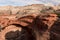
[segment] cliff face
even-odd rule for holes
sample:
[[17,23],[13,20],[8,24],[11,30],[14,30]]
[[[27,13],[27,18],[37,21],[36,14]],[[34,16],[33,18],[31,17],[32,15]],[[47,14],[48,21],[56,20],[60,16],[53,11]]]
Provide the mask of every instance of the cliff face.
[[[29,5],[29,6],[24,6],[24,7],[13,7],[13,6],[8,6],[8,7],[0,7],[1,10],[0,11],[1,14],[0,14],[0,40],[29,40],[30,39],[30,40],[49,40],[50,39],[53,40],[53,39],[55,40],[59,40],[60,37],[57,36],[56,35],[59,34],[60,36],[59,31],[56,30],[59,30],[59,27],[60,27],[59,23],[60,24],[60,22],[59,21],[60,21],[60,19],[58,18],[58,15],[56,15],[54,11],[52,13],[51,10],[54,10],[54,9],[51,9],[51,7],[47,7],[43,5]],[[54,35],[56,36],[56,39],[54,39]],[[53,36],[50,36],[50,34],[52,34]],[[51,33],[52,30],[54,33]],[[54,34],[54,33],[57,33],[57,34]],[[41,10],[43,10],[41,11]],[[55,11],[57,11],[55,10]],[[52,7],[53,8],[53,7]],[[59,20],[59,21],[58,20]],[[57,27],[57,28],[56,27]],[[52,37],[52,38],[51,38]]]

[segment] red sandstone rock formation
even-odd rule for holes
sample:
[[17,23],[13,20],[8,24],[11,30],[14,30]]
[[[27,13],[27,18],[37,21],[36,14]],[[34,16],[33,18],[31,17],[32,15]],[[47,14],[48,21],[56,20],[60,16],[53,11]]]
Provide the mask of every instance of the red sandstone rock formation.
[[48,25],[50,27],[54,24],[55,20],[56,22],[58,18],[56,14],[44,14],[40,16],[40,17],[44,23]]
[[[41,29],[38,30],[38,31],[36,31],[36,28],[40,28],[42,26],[42,28],[45,30],[45,29],[47,26],[46,25],[48,25],[48,29],[47,30],[50,29],[51,26],[54,24],[54,22],[57,20],[57,15],[55,14],[36,15],[36,14],[33,14],[33,15],[27,15],[27,16],[24,16],[20,18],[16,18],[16,15],[14,17],[12,16],[11,17],[13,17],[13,18],[11,18],[8,16],[8,19],[7,16],[4,17],[2,16],[3,18],[0,19],[0,24],[2,28],[4,28],[4,30],[1,30],[1,32],[0,33],[1,35],[0,36],[2,36],[1,40],[5,40],[5,37],[4,37],[6,33],[10,31],[19,30],[20,28],[17,27],[11,26],[11,29],[9,25],[15,25],[15,24],[19,24],[21,27],[27,27],[34,30],[34,31],[36,31],[35,33],[36,33],[36,38],[37,40],[40,40],[40,35],[39,35],[39,31],[42,31]],[[46,36],[44,36],[44,35],[47,35],[43,33],[43,36],[41,40],[44,40]],[[36,28],[35,27],[34,25],[36,25]],[[36,24],[33,23],[36,22]],[[44,27],[45,25],[46,27]],[[46,40],[47,40],[47,37]],[[13,19],[13,20],[12,19]],[[37,32],[37,33],[36,32]],[[47,32],[46,32],[47,33]],[[37,35],[38,34],[38,35]]]
[[[60,40],[59,38],[60,38],[60,37],[56,36],[59,33],[59,31],[56,31],[60,29],[60,25],[59,24],[60,24],[60,22],[54,22],[57,21],[58,18],[57,18],[57,15],[52,13],[55,13],[54,10],[57,10],[58,8],[55,7],[53,8],[52,6],[52,9],[50,8],[50,6],[48,7],[48,6],[45,6],[41,4],[33,4],[33,5],[28,5],[29,6],[19,7],[19,6],[18,7],[14,7],[14,6],[5,6],[3,7],[3,6],[0,7],[0,40],[23,40],[24,39],[24,40],[29,40],[30,39],[30,40],[35,40],[36,39],[36,40],[49,40],[50,39],[50,30],[54,31],[54,32],[56,32],[57,34],[54,33],[52,33],[53,36],[51,36],[52,37],[57,38],[52,40]],[[43,12],[41,13],[41,11]],[[49,13],[47,14],[47,13]],[[19,30],[17,31],[17,30]],[[45,11],[44,11],[45,10]],[[56,24],[57,23],[57,24]],[[50,28],[51,28],[51,29]],[[23,34],[24,34],[24,35]],[[23,36],[22,35],[23,35]],[[56,37],[55,37],[56,36]]]

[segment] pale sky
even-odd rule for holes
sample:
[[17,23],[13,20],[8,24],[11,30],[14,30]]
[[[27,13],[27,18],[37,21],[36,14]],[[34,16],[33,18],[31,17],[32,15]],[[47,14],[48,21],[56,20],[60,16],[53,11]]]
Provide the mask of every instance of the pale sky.
[[49,4],[47,3],[55,5],[57,4],[60,4],[60,0],[0,0],[0,6],[10,5],[19,6],[23,6],[33,4]]

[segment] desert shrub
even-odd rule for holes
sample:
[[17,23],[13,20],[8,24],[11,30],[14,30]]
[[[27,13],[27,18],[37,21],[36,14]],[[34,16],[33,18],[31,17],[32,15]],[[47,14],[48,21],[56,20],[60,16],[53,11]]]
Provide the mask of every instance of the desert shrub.
[[60,9],[56,10],[55,12],[58,16],[60,19]]

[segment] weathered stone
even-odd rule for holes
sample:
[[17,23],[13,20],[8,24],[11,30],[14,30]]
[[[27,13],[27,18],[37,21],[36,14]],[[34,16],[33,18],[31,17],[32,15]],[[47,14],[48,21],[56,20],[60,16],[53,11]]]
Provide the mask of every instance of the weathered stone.
[[[56,22],[58,19],[57,15],[50,12],[47,12],[47,13],[42,13],[40,11],[43,9],[42,7],[44,7],[45,8],[45,6],[43,5],[40,6],[40,5],[32,5],[30,6],[30,5],[25,7],[22,7],[20,8],[20,7],[18,8],[17,7],[12,7],[11,5],[10,7],[8,6],[8,8],[6,7],[6,8],[4,8],[2,7],[3,8],[2,11],[0,13],[4,13],[2,15],[0,15],[0,26],[2,27],[0,28],[1,31],[0,31],[0,40],[52,40],[52,38],[55,40],[59,40],[60,39],[60,37],[57,36],[55,34],[51,33],[51,31],[54,31],[56,33],[60,35],[59,31],[56,31],[60,29],[59,27],[60,25],[59,25],[60,23],[59,22]],[[8,14],[8,13],[12,13],[12,14]],[[5,9],[6,11],[4,11]],[[56,38],[56,39],[54,39],[54,38]],[[7,10],[6,9],[7,8]],[[12,10],[12,9],[14,9]],[[50,34],[52,34],[50,35]],[[11,7],[11,8],[10,7]],[[57,27],[58,26],[58,27]],[[52,35],[52,36],[51,36]],[[54,36],[55,36],[55,37]],[[54,38],[53,38],[54,37]]]

